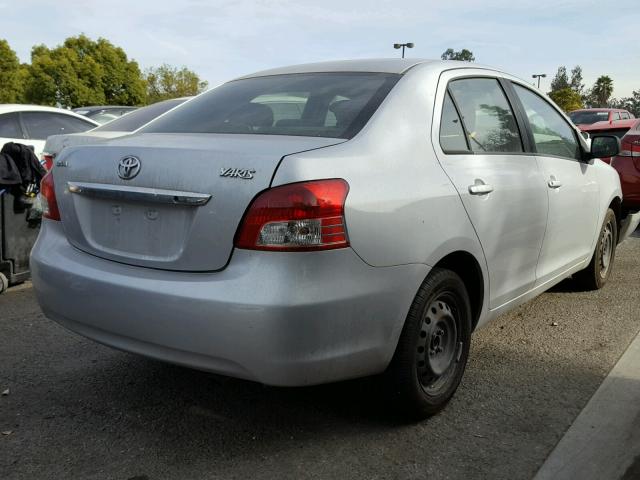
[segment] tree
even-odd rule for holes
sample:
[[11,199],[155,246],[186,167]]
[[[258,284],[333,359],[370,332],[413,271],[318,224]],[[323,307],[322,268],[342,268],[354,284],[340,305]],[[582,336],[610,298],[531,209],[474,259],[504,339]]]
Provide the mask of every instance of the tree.
[[549,92],[549,97],[561,108],[566,112],[570,112],[571,111],[583,108],[582,96],[572,88],[565,88],[558,90]]
[[566,67],[560,65],[555,76],[551,82],[551,92],[554,92],[570,88],[569,78],[568,77]]
[[196,95],[204,91],[208,85],[207,81],[202,81],[196,73],[184,67],[180,69],[164,64],[159,67],[148,69],[145,73],[145,77],[147,85],[147,98],[149,103],[154,103],[166,99]]
[[106,104],[139,105],[145,102],[145,83],[137,63],[128,59],[126,53],[103,38],[94,41],[84,35],[67,38],[63,44],[53,49],[40,45],[33,47],[25,96],[27,100],[34,103],[75,107],[93,104]]
[[598,107],[606,107],[612,94],[613,90],[613,81],[608,75],[603,75],[598,78],[595,83],[591,91],[591,99],[593,104]]
[[571,70],[571,77],[569,83],[570,88],[574,91],[582,96],[584,93],[584,86],[583,79],[582,70],[581,66],[577,65]]
[[441,56],[441,60],[454,60],[471,62],[475,61],[475,58],[470,50],[464,49],[460,51],[455,51],[451,48],[448,48]]
[[23,88],[21,66],[16,53],[10,47],[6,40],[0,38],[0,103],[16,103],[22,101],[24,90]]

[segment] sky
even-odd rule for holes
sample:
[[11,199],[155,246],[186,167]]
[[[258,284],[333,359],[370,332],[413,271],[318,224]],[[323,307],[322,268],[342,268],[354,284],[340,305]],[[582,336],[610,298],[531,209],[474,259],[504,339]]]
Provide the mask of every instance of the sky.
[[0,0],[1,38],[5,38],[23,62],[29,62],[32,45],[39,44],[55,47],[67,37],[83,33],[92,38],[104,37],[120,47],[144,69],[165,63],[194,70],[212,86],[244,74],[278,66],[339,59],[393,57],[401,55],[392,45],[398,42],[415,42],[415,48],[407,51],[407,57],[438,58],[447,48],[472,50],[477,62],[496,67],[531,81],[532,73],[547,73],[540,86],[546,92],[558,66],[582,65],[585,84],[590,87],[598,76],[606,74],[614,80],[614,97],[629,97],[633,90],[640,90],[640,11],[637,0],[483,0],[392,0],[332,0],[315,1],[301,0],[113,0]]

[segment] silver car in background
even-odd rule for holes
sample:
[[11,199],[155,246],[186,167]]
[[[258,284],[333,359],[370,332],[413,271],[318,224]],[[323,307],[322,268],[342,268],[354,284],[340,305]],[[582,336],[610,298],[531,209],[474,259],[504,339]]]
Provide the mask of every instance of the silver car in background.
[[458,387],[466,366],[472,330],[573,275],[587,288],[601,288],[611,273],[617,244],[639,217],[621,218],[621,189],[616,171],[593,157],[611,155],[619,148],[616,138],[594,136],[590,152],[577,130],[553,103],[520,79],[492,69],[467,63],[398,59],[322,63],[276,69],[236,79],[206,93],[128,136],[101,144],[64,149],[43,185],[47,216],[32,254],[32,277],[44,314],[73,331],[107,345],[169,362],[272,385],[295,386],[323,383],[383,373],[389,393],[403,413],[419,419],[443,408]]
[[106,140],[128,135],[161,115],[180,105],[192,97],[182,97],[158,102],[144,107],[138,108],[115,119],[85,132],[68,134],[53,135],[48,137],[44,146],[42,156],[42,161],[46,168],[50,170],[56,157],[65,147],[100,143]]

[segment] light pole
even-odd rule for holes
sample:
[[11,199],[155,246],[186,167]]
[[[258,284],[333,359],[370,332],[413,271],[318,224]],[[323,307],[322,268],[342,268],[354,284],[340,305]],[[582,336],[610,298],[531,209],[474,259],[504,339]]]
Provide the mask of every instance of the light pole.
[[414,43],[410,43],[403,43],[402,44],[398,43],[394,43],[394,49],[398,49],[402,48],[402,58],[405,58],[405,47],[408,48],[412,48],[414,47]]
[[534,74],[533,73],[532,78],[537,78],[537,84],[538,90],[540,87],[540,79],[542,78],[546,78],[546,74],[542,73],[544,74]]

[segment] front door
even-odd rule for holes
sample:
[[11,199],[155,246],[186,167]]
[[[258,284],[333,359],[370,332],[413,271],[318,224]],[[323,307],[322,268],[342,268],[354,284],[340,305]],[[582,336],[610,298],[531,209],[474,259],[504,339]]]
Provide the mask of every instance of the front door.
[[516,94],[522,103],[531,127],[535,154],[543,170],[545,183],[549,200],[549,212],[546,232],[537,269],[538,284],[542,284],[590,257],[592,244],[596,232],[599,188],[595,177],[594,166],[581,161],[581,149],[577,139],[577,134],[560,113],[547,101],[529,88],[513,83]]

